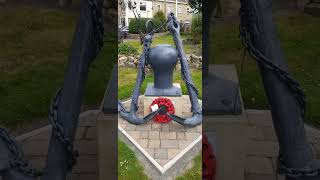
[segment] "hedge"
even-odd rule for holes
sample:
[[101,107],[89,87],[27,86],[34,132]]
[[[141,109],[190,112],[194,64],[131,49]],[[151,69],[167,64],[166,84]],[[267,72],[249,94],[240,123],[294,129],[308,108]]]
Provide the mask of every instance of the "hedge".
[[[138,34],[139,34],[139,23],[140,25],[141,31],[144,33],[146,33],[146,27],[145,25],[148,20],[150,20],[150,18],[141,18],[141,19],[137,21],[136,19],[131,19],[129,25],[129,33]],[[162,23],[160,19],[151,19],[155,26],[155,28],[161,27]],[[161,29],[160,32],[163,32],[164,30],[165,29]]]

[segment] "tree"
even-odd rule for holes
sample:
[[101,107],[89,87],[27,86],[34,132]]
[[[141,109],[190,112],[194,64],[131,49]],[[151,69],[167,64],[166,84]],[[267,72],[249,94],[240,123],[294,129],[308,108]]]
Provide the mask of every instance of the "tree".
[[188,0],[190,6],[193,10],[194,13],[202,12],[202,0]]

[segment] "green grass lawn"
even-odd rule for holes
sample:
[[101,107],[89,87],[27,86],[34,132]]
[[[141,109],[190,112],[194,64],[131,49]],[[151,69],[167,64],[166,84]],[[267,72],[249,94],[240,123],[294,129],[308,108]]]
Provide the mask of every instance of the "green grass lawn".
[[[174,46],[174,43],[173,38],[170,33],[167,34],[159,37],[153,38],[153,42],[151,46],[153,47],[158,44],[169,44]],[[189,43],[188,44],[184,44],[184,49],[186,54],[192,54],[201,55],[202,53],[202,45],[201,43],[197,44],[193,44]],[[142,51],[142,45],[141,45],[139,40],[135,40],[137,41],[133,41],[125,42],[125,43],[129,44],[136,48],[138,51],[140,55]],[[189,37],[189,35],[183,35],[185,34],[181,35],[181,38],[184,39]]]
[[176,180],[198,180],[202,179],[202,155],[200,154],[198,155],[194,158],[193,163],[194,164],[192,168],[186,171],[183,175],[184,176],[177,177]]
[[[320,127],[320,42],[320,18],[318,18],[303,14],[294,14],[286,16],[275,16],[278,32],[289,67],[291,73],[301,84],[305,92],[307,104],[306,121]],[[255,61],[250,58],[245,61],[243,72],[240,74],[240,68],[242,59],[243,49],[239,39],[238,24],[219,25],[212,33],[213,37],[211,38],[213,46],[210,47],[214,52],[214,57],[210,58],[211,63],[220,64],[236,64],[240,78],[241,92],[246,108],[261,109],[267,109],[268,105],[259,72]]]
[[118,167],[118,179],[123,180],[146,180],[149,178],[144,174],[143,170],[143,168],[139,163],[139,162],[134,153],[125,143],[119,140],[118,141]]
[[[130,97],[134,87],[136,79],[137,73],[137,69],[133,68],[129,68],[119,67],[118,70],[118,95],[119,99],[125,99]],[[191,70],[192,79],[199,92],[199,98],[203,97],[202,96],[202,71],[200,70]],[[173,82],[176,82],[181,84],[181,86],[183,94],[188,94],[188,92],[186,86],[184,82],[181,78],[181,74],[180,71],[175,71],[174,74]],[[145,89],[148,82],[153,82],[153,74],[151,73],[147,73],[144,81],[141,87],[141,94],[144,94]]]
[[[12,128],[37,119],[46,117],[51,99],[59,87],[62,86],[65,69],[68,61],[69,51],[75,27],[76,13],[62,10],[54,10],[34,8],[17,8],[19,9],[0,10],[0,95],[0,126],[3,126]],[[99,105],[102,100],[107,81],[108,73],[110,69],[108,64],[112,63],[106,59],[116,52],[112,47],[106,45],[97,59],[90,68],[89,78],[87,82],[87,87],[84,104],[89,105]]]
[[[119,140],[118,141],[118,173],[118,179],[123,180],[145,180],[149,179],[144,173],[143,168],[140,164],[133,151],[123,142]],[[193,166],[192,168],[187,170],[183,175],[175,179],[180,180],[199,180],[203,177],[201,176],[202,170],[202,158],[201,154],[195,157],[193,161]]]

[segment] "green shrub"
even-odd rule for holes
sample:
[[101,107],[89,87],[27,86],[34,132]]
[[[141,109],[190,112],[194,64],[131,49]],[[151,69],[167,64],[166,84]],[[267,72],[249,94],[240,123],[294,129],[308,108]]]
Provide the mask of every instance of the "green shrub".
[[[138,34],[139,34],[139,23],[140,25],[140,26],[142,33],[146,33],[146,22],[151,18],[142,18],[138,21],[138,23],[136,19],[131,19],[129,25],[129,33]],[[151,19],[153,23],[154,23],[155,27],[156,28],[160,27],[163,24],[161,20],[157,18],[152,18],[154,19]],[[159,31],[162,32],[166,29],[164,28]]]
[[166,21],[166,17],[163,11],[159,11],[155,13],[153,17],[153,19],[157,19],[161,21],[163,23],[167,22]]
[[192,20],[191,29],[191,34],[194,42],[197,43],[201,42],[202,38],[202,14],[200,13],[193,16]]
[[146,22],[150,19],[148,18],[139,18],[141,19],[137,21],[136,19],[131,19],[129,25],[129,33],[138,34],[139,32],[139,23],[140,25],[141,31],[144,32],[146,31],[145,23],[146,25]]
[[120,43],[122,44],[119,44],[118,50],[118,54],[125,55],[136,55],[138,54],[138,50],[136,48],[129,44],[124,43]]

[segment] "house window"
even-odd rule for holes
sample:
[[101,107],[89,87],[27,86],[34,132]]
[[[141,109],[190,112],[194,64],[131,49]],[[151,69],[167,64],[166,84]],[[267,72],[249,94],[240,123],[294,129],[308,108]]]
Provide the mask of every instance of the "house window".
[[172,5],[168,5],[168,6],[167,10],[168,8],[167,12],[171,12],[172,10]]
[[140,2],[140,11],[146,11],[146,3],[144,2]]
[[158,11],[161,11],[161,5],[159,4],[157,5]]
[[178,7],[178,13],[182,13],[182,7]]

